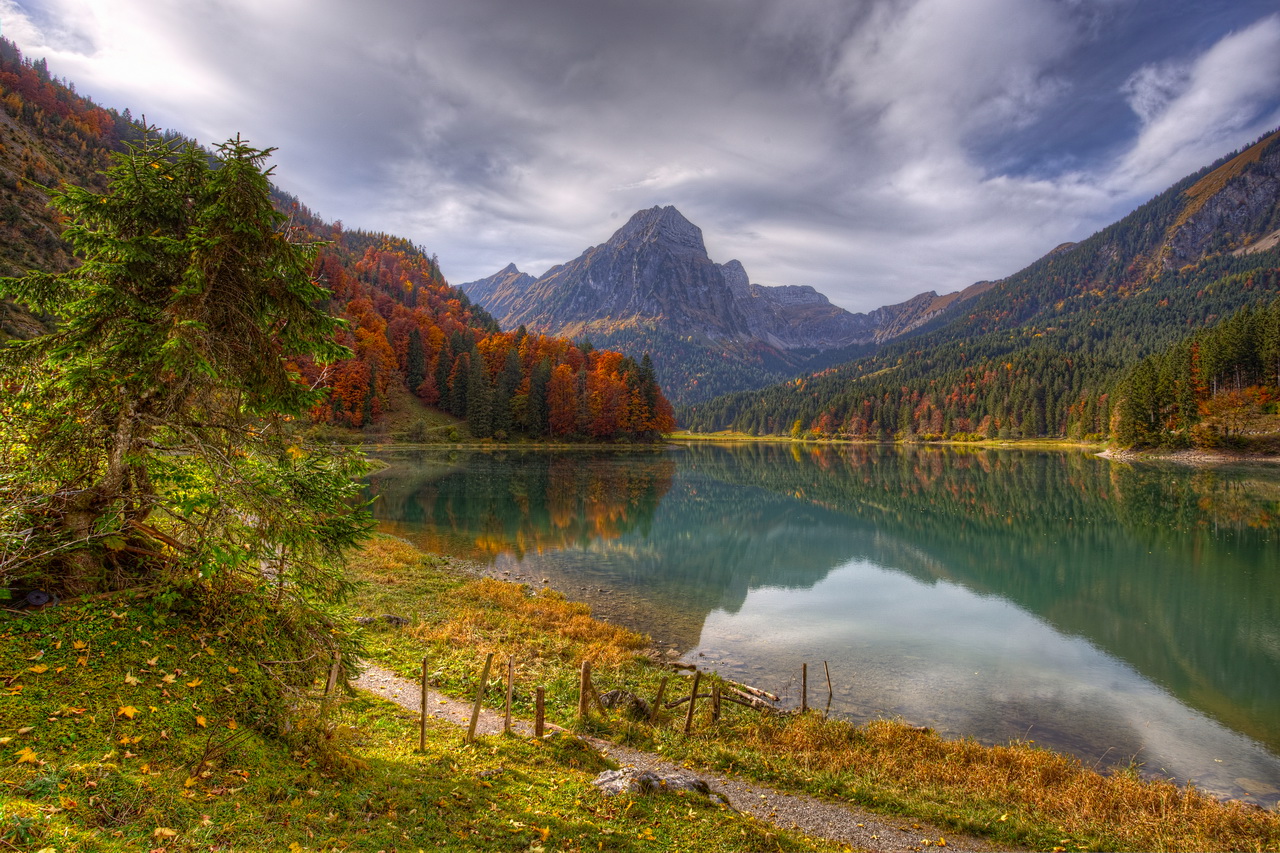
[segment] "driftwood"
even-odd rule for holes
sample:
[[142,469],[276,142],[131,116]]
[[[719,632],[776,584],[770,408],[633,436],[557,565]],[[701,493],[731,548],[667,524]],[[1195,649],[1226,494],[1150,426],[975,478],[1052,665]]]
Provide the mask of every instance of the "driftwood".
[[776,695],[753,686],[724,679],[722,679],[723,683],[739,690],[757,697],[775,702],[780,701],[780,698]]

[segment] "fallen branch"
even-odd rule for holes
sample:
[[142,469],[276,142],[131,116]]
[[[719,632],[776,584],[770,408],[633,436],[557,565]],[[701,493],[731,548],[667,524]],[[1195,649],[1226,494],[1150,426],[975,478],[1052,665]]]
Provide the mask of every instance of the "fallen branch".
[[[732,702],[762,712],[778,712],[776,708],[760,700],[750,696],[743,696],[735,691],[730,693],[721,692],[721,700]],[[663,707],[667,709],[673,709],[691,700],[692,696],[684,696],[680,698],[667,703]],[[700,693],[695,697],[700,700],[712,698],[712,693]]]

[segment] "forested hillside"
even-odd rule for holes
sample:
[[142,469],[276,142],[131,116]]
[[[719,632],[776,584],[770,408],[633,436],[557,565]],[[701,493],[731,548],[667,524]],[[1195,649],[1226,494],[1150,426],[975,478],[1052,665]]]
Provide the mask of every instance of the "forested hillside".
[[1126,370],[1140,359],[1211,325],[1244,306],[1269,302],[1280,290],[1280,255],[1267,238],[1280,227],[1280,134],[1275,133],[1187,178],[1125,218],[1076,245],[1058,249],[976,299],[965,314],[943,326],[891,344],[875,354],[825,372],[757,392],[729,395],[681,410],[680,423],[695,430],[735,429],[751,433],[802,433],[853,438],[1103,436],[1111,432],[1116,386]]
[[[311,364],[297,364],[309,382],[332,389],[326,400],[311,411],[316,422],[359,428],[377,424],[386,414],[394,386],[402,386],[422,401],[462,420],[475,437],[532,436],[649,439],[673,428],[672,410],[658,387],[651,364],[555,338],[500,331],[491,317],[443,279],[436,259],[407,240],[386,234],[348,231],[317,216],[296,199],[276,193],[277,206],[291,215],[291,239],[325,241],[313,272],[330,293],[330,311],[348,322],[338,339],[353,356],[323,370]],[[72,85],[52,78],[44,61],[27,62],[13,44],[0,38],[0,129],[4,142],[0,163],[0,274],[65,270],[74,263],[60,237],[61,226],[48,206],[48,189],[70,184],[101,190],[109,155],[142,136],[143,127],[126,111],[122,114],[98,106],[76,94]],[[45,326],[19,306],[0,304],[0,339],[37,335]],[[166,132],[163,137],[176,143],[184,140],[180,133]]]
[[1262,415],[1274,412],[1280,397],[1280,299],[1262,308],[1247,306],[1214,327],[1198,333],[1136,363],[1119,386],[1114,435],[1122,444],[1138,446],[1222,446],[1262,427]]

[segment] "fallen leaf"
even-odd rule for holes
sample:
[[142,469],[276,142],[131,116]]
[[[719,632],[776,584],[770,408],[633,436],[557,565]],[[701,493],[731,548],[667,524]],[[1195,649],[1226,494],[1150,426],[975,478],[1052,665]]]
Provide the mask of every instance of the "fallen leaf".
[[73,649],[78,650],[82,650],[88,647],[88,643],[81,640],[75,640],[72,644]]
[[201,678],[198,678],[186,683],[188,687],[196,687],[202,684],[203,682]]
[[165,839],[177,837],[177,831],[173,829],[165,827],[157,827],[152,834],[156,839]]
[[29,747],[24,747],[18,754],[17,763],[30,763],[34,764],[38,763],[37,754]]
[[131,671],[128,672],[124,678],[125,683],[131,686],[135,686],[140,683],[140,679],[133,675]]
[[3,737],[0,737],[0,746],[6,745],[13,740],[12,736],[7,736]]
[[153,667],[157,665],[159,660],[158,656],[148,659],[146,662],[147,666],[151,666]]
[[117,716],[122,716],[132,720],[139,712],[136,707],[130,705],[120,707],[117,712]]
[[230,720],[227,725],[227,729],[233,729],[233,730],[238,728],[238,724],[236,720]]
[[26,727],[22,727],[16,730],[18,735],[24,735],[34,731],[34,727],[28,726]]
[[233,674],[237,674],[240,670],[236,667],[232,666],[228,666],[227,669],[228,673]]
[[38,665],[29,668],[29,671],[36,674],[40,674],[45,672],[48,670],[48,666],[44,664],[36,664]]
[[196,724],[200,727],[207,727],[207,722],[206,717],[198,715],[196,718]]
[[77,666],[86,666],[88,661],[88,656],[78,656],[76,662]]

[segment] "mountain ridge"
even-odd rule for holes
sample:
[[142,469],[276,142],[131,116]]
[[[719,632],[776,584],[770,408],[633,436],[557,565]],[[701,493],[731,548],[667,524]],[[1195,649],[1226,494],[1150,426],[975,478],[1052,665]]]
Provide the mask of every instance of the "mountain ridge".
[[[586,248],[576,259],[554,266],[536,278],[510,264],[490,277],[458,285],[508,329],[519,325],[541,333],[593,339],[637,357],[644,351],[652,352],[660,380],[674,399],[688,401],[703,398],[728,383],[744,387],[801,374],[827,354],[881,343],[908,333],[985,290],[985,282],[940,298],[934,291],[861,315],[833,305],[825,295],[808,285],[766,286],[752,283],[744,266],[736,259],[717,264],[708,255],[701,230],[670,204],[638,211],[605,242]],[[695,360],[708,359],[710,375],[684,369],[675,359]]]

